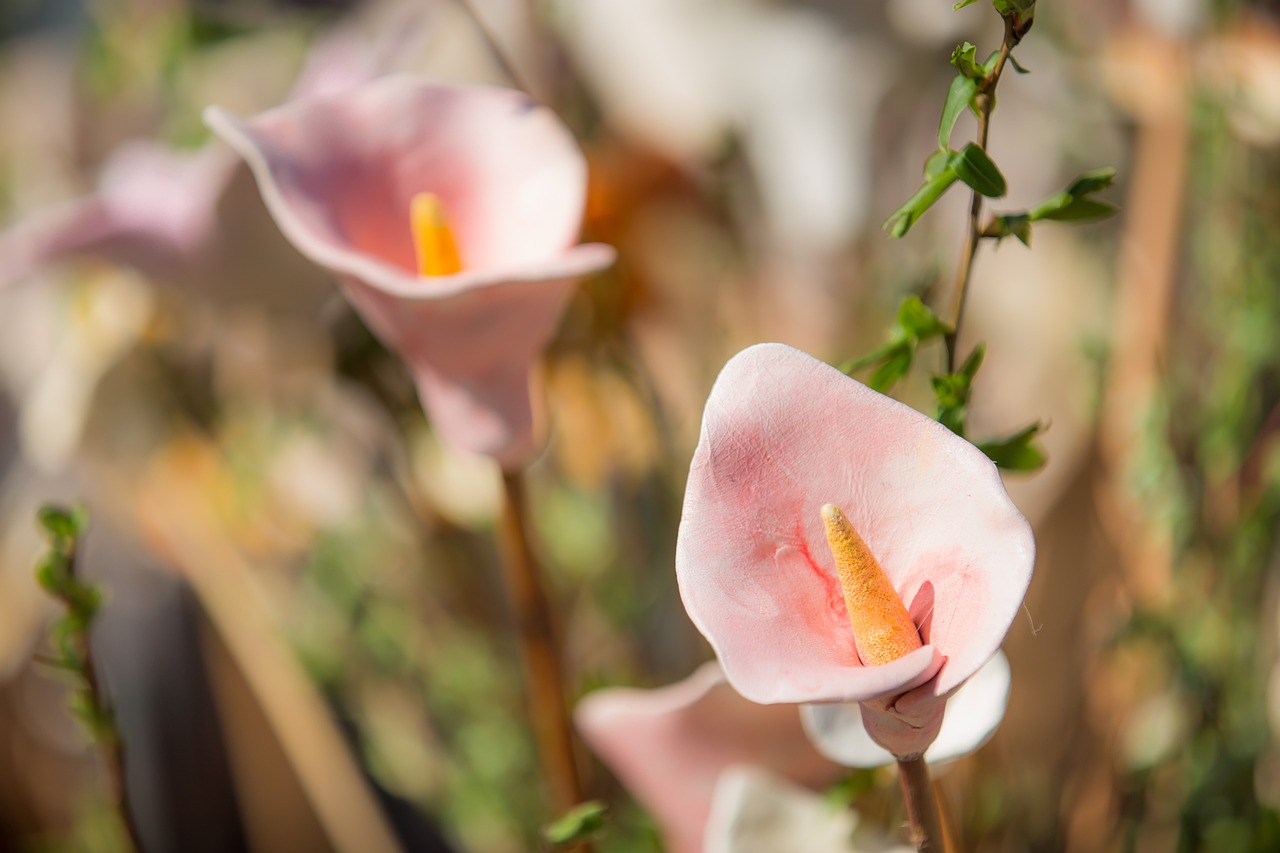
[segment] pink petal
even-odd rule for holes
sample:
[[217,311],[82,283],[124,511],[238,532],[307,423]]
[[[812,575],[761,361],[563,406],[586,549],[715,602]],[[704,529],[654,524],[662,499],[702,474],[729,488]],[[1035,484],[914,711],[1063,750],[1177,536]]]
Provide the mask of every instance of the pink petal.
[[[1007,496],[994,466],[979,450],[928,417],[866,387],[800,351],[778,344],[761,344],[741,352],[726,365],[709,396],[699,445],[692,463],[677,547],[677,574],[686,610],[717,652],[729,682],[747,698],[760,702],[859,701],[900,694],[930,680],[928,695],[944,696],[973,674],[999,647],[1025,595],[1035,557],[1030,527]],[[921,631],[926,647],[884,667],[861,666],[818,512],[824,502],[834,502],[845,511],[890,576]]]
[[[585,196],[586,165],[571,136],[551,112],[517,92],[491,88],[433,85],[408,76],[393,76],[337,95],[301,99],[242,123],[214,107],[206,111],[206,122],[242,155],[254,171],[267,204],[284,233],[303,254],[337,274],[345,292],[376,333],[411,365],[425,406],[442,436],[453,444],[515,465],[533,449],[532,418],[526,375],[555,330],[561,310],[577,278],[611,264],[614,250],[602,245],[576,245]],[[457,275],[429,280],[417,276],[408,217],[410,199],[419,192],[432,192],[442,199],[466,269]]]
[[[998,651],[974,676],[963,684],[946,702],[945,714],[937,737],[924,753],[931,764],[953,760],[976,750],[988,740],[1002,721],[1007,705],[1011,678],[1008,659]],[[806,732],[817,749],[831,760],[849,767],[875,767],[893,763],[895,756],[874,740],[864,724],[862,705],[850,703],[801,706],[801,718]]]
[[574,719],[585,740],[657,820],[672,853],[698,853],[718,776],[732,764],[750,764],[765,767],[802,784],[823,785],[839,777],[840,768],[819,756],[805,738],[794,707],[769,708],[746,701],[725,683],[719,666],[711,661],[680,683],[656,690],[613,688],[594,692],[579,703]]

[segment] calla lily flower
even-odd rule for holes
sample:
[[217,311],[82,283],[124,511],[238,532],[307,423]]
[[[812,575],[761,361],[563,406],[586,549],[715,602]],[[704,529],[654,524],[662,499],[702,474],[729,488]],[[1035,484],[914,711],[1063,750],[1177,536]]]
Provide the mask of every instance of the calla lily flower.
[[[924,757],[932,764],[954,760],[978,749],[990,738],[1002,720],[1007,706],[1011,677],[1008,660],[1002,652],[998,652],[948,699],[938,736],[925,752]],[[864,724],[862,705],[847,703],[801,705],[800,714],[805,731],[818,751],[831,760],[848,767],[877,767],[893,763],[894,756],[875,742]]]
[[585,740],[659,823],[668,849],[675,853],[698,853],[703,850],[703,839],[718,779],[727,768],[741,763],[764,768],[800,784],[819,786],[836,781],[844,769],[822,757],[805,736],[795,708],[781,706],[769,707],[748,702],[729,687],[718,664],[713,661],[701,667],[683,681],[658,689],[606,688],[587,695],[575,710],[575,725]]
[[425,409],[441,437],[455,447],[496,457],[505,467],[523,463],[536,447],[528,379],[533,363],[554,332],[562,310],[578,278],[611,264],[615,251],[605,245],[577,243],[586,190],[585,161],[570,134],[552,112],[518,92],[494,88],[440,85],[400,74],[332,96],[303,98],[243,122],[216,108],[206,110],[206,122],[248,161],[271,213],[287,238],[307,257],[334,273],[347,297],[377,335],[409,364]]
[[[676,551],[677,576],[686,611],[715,650],[730,684],[745,697],[759,703],[863,702],[866,724],[874,740],[899,758],[921,754],[937,735],[947,696],[969,678],[998,650],[1027,590],[1035,557],[1031,528],[1007,496],[994,465],[978,449],[943,426],[798,350],[779,344],[761,344],[741,352],[726,365],[711,391],[690,473]],[[893,660],[867,663],[854,636],[849,603],[881,609],[882,596],[861,591],[851,594],[835,570],[838,561],[842,577],[850,565],[879,564],[881,577],[901,599],[920,647]],[[837,538],[860,546],[859,557],[833,558]],[[843,518],[852,529],[832,539],[835,523]]]

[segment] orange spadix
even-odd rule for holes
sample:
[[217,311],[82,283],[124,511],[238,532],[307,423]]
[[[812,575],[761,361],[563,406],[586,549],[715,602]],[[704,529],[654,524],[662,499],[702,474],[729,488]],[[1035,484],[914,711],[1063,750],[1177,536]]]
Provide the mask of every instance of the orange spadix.
[[886,664],[922,647],[918,632],[901,599],[886,574],[861,537],[841,510],[833,504],[825,504],[821,510],[828,542],[832,552],[854,633],[856,649],[863,664],[868,666]]
[[418,272],[420,276],[445,276],[462,271],[462,265],[453,235],[448,223],[443,205],[438,197],[431,193],[422,192],[414,195],[411,201],[410,217],[411,231],[417,258]]

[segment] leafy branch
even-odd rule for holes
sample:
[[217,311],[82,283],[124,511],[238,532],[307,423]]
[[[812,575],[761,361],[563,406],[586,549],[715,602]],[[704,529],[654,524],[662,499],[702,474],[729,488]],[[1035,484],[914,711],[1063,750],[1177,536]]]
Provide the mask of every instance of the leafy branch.
[[70,509],[48,505],[39,510],[36,520],[49,541],[49,551],[37,562],[36,579],[40,586],[64,607],[64,614],[53,623],[50,636],[54,656],[47,664],[72,675],[78,685],[71,701],[71,712],[80,720],[101,750],[110,781],[111,792],[134,850],[142,852],[137,826],[133,820],[124,780],[124,751],[112,708],[96,672],[91,643],[90,630],[102,603],[102,590],[82,579],[78,571],[79,546],[89,521],[83,508]]

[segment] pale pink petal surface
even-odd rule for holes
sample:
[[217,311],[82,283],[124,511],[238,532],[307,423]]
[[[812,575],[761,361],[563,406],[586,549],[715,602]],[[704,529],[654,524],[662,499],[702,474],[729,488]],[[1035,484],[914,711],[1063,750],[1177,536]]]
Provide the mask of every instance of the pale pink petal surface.
[[[761,344],[742,351],[726,365],[709,396],[699,444],[692,463],[677,547],[677,574],[686,610],[716,651],[730,683],[747,698],[763,703],[857,701],[898,696],[922,684],[928,697],[943,697],[976,672],[998,649],[1026,592],[1035,558],[1031,528],[1007,496],[994,466],[977,448],[929,418],[866,387],[802,352],[780,344]],[[820,518],[820,507],[829,501],[843,509],[888,574],[920,630],[925,647],[886,666],[862,667]]]
[[677,684],[654,690],[612,688],[596,691],[582,700],[575,711],[575,724],[585,740],[659,823],[668,848],[675,853],[697,853],[700,849],[718,776],[732,764],[749,764],[763,767],[803,785],[823,785],[838,779],[842,768],[820,756],[805,737],[795,708],[761,706],[745,700],[725,683],[719,665],[711,661]]
[[[585,197],[586,163],[569,133],[551,112],[518,92],[493,88],[435,85],[404,74],[327,97],[305,98],[242,122],[213,107],[206,111],[206,122],[246,159],[258,180],[264,199],[283,232],[303,254],[334,272],[350,299],[376,333],[410,364],[425,407],[442,436],[453,445],[515,463],[528,455],[534,442],[527,376],[537,355],[551,337],[576,280],[613,262],[610,246],[577,244]],[[421,192],[433,193],[442,201],[465,268],[459,274],[428,279],[418,276],[408,214],[412,197]]]
[[[990,738],[1003,718],[1007,704],[1011,677],[1008,661],[999,651],[949,698],[938,736],[924,754],[931,764],[953,760],[976,750]],[[863,706],[855,702],[802,706],[800,710],[803,727],[817,749],[829,759],[849,767],[875,767],[894,763],[894,755],[877,744],[868,732],[863,720]]]

